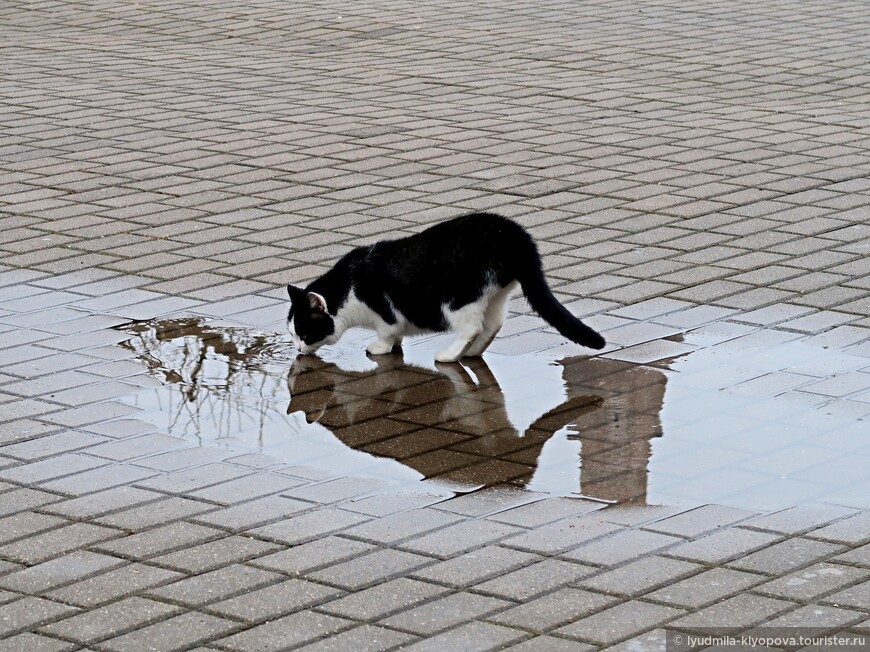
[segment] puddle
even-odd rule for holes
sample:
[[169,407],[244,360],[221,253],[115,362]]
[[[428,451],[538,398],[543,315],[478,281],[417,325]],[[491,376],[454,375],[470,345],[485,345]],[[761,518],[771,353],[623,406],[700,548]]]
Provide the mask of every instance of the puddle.
[[284,336],[187,320],[129,324],[131,339],[121,345],[135,352],[163,386],[139,392],[125,401],[143,410],[141,416],[171,435],[240,452],[261,452],[291,464],[325,467],[340,474],[374,476],[396,484],[431,483],[460,493],[502,483],[555,495],[579,495],[610,503],[670,504],[711,502],[753,509],[768,509],[823,500],[853,504],[870,494],[870,429],[847,409],[850,403],[812,392],[826,373],[866,373],[870,359],[791,341],[768,341],[758,336],[727,341],[702,329],[683,338],[700,349],[661,366],[640,365],[611,359],[582,357],[551,360],[538,356],[493,354],[455,366],[432,363],[442,338],[416,339],[401,353],[369,359],[363,351],[368,332],[349,332],[338,347],[321,350],[322,357],[298,357]]

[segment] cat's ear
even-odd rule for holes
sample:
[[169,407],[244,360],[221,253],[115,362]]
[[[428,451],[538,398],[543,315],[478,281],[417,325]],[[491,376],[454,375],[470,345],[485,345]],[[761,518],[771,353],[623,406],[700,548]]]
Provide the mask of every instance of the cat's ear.
[[288,294],[291,299],[297,299],[303,294],[303,290],[291,284],[287,284],[287,290]]
[[317,293],[313,292],[308,292],[307,296],[311,309],[316,312],[327,313],[327,306],[325,298],[321,295]]

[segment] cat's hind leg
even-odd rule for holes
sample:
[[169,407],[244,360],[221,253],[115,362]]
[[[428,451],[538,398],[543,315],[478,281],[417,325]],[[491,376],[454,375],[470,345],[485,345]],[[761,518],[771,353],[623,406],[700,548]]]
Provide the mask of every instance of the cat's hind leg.
[[502,327],[506,316],[507,304],[511,294],[518,285],[518,282],[512,282],[495,293],[487,304],[484,315],[482,332],[467,349],[464,355],[470,357],[477,357],[482,355],[492,342]]
[[435,359],[439,362],[455,362],[459,360],[483,331],[483,325],[486,306],[489,302],[484,298],[454,310],[444,309],[444,313],[451,328],[455,333],[456,337],[448,346],[436,353]]

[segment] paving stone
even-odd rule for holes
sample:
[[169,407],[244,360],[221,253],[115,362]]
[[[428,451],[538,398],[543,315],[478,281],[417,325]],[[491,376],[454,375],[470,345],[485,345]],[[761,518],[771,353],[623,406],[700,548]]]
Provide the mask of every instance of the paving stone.
[[635,601],[630,601],[616,605],[556,630],[554,633],[600,644],[608,645],[632,636],[640,632],[671,620],[684,612],[679,609]]
[[466,587],[479,583],[496,575],[500,575],[525,565],[542,560],[538,556],[497,546],[487,546],[413,572],[415,577],[442,584],[458,587]]
[[262,624],[219,641],[218,645],[223,649],[236,650],[243,652],[258,650],[272,650],[285,649],[318,639],[333,638],[336,634],[353,626],[353,621],[311,611],[302,611]]
[[579,583],[580,586],[618,595],[636,596],[647,592],[667,582],[673,582],[700,571],[703,567],[697,564],[655,556],[648,556],[586,579]]
[[5,492],[3,496],[3,501],[0,507],[0,516],[6,516],[39,508],[47,512],[46,506],[62,500],[62,497],[56,494],[38,490],[26,488],[21,488]]
[[588,503],[571,498],[551,498],[517,507],[491,515],[487,519],[522,527],[535,527],[566,518],[578,514],[578,509],[583,512]]
[[758,549],[765,548],[780,540],[780,536],[736,528],[730,528],[723,531],[717,532],[699,539],[681,544],[669,549],[665,554],[673,557],[710,564],[720,564],[730,559],[743,556]]
[[744,591],[763,582],[765,578],[759,575],[722,568],[715,568],[663,587],[651,593],[644,595],[646,599],[688,609],[697,609],[716,601]]
[[273,522],[280,521],[292,514],[311,509],[311,504],[280,496],[268,496],[226,508],[202,512],[204,506],[200,504],[198,509],[200,513],[189,520],[204,524],[238,532],[249,530]]
[[41,510],[53,514],[70,518],[86,520],[104,515],[111,512],[162,499],[162,495],[126,486],[120,486],[79,497],[56,501],[48,506],[43,505]]
[[552,590],[556,588],[574,584],[583,578],[588,576],[597,570],[593,567],[552,559],[546,559],[542,561],[496,577],[473,587],[475,591],[510,600],[523,601]]
[[56,622],[41,628],[43,632],[87,644],[114,637],[127,631],[144,626],[180,613],[181,608],[141,598],[133,597]]
[[181,604],[187,606],[196,607],[232,597],[236,594],[255,589],[279,581],[283,576],[273,572],[240,564],[233,564],[202,574],[182,579],[155,589],[149,590],[148,594],[162,600]]
[[[134,501],[124,510],[112,512],[95,520],[100,524],[137,532],[204,513],[215,509],[214,505],[177,497],[170,497],[158,501],[145,504],[138,504]],[[151,495],[162,496],[154,492],[147,492]]]
[[245,537],[235,536],[231,536],[216,540],[196,546],[188,547],[173,553],[151,559],[150,563],[164,566],[170,569],[192,574],[198,574],[229,564],[247,561],[263,555],[281,550],[281,546]]
[[399,576],[404,576],[417,569],[435,563],[432,558],[396,550],[383,549],[347,561],[335,564],[323,569],[307,574],[309,579],[348,590],[357,590],[365,586],[375,583],[380,583]]
[[708,631],[712,628],[744,628],[755,624],[796,608],[797,604],[793,602],[759,596],[745,593],[714,604],[669,623],[670,627],[682,630],[699,631]]
[[348,649],[369,651],[373,652],[390,649],[394,649],[398,646],[406,646],[416,640],[416,636],[370,625],[364,625],[342,632],[328,638],[306,645],[300,649],[310,652],[323,651],[339,651]]
[[555,554],[567,551],[580,545],[618,530],[618,526],[599,520],[594,517],[575,517],[540,527],[526,533],[519,534],[505,541],[504,545],[539,554]]
[[247,592],[238,596],[209,605],[208,611],[222,616],[254,623],[275,619],[291,612],[305,609],[341,596],[344,591],[303,580],[292,579]]
[[849,564],[866,567],[870,567],[870,544],[868,544],[836,556],[831,559],[833,562]]
[[97,547],[100,551],[134,560],[140,560],[175,551],[181,548],[224,537],[224,533],[215,529],[183,522],[178,522],[159,527],[101,544]]
[[306,543],[253,560],[252,565],[274,570],[291,575],[299,575],[351,559],[367,552],[374,551],[379,548],[368,543],[332,536],[327,536],[317,540]]
[[488,617],[489,621],[525,630],[540,632],[547,631],[599,611],[616,603],[619,599],[579,589],[565,588]]
[[6,603],[3,607],[0,619],[0,634],[5,636],[17,632],[76,613],[80,610],[70,606],[38,597],[26,596],[18,600]]
[[789,534],[796,534],[823,526],[831,522],[854,514],[854,510],[834,505],[802,505],[752,519],[745,524],[749,527]]
[[505,525],[483,521],[464,521],[411,540],[400,545],[404,549],[422,554],[447,558],[484,545],[496,542],[517,532],[517,528]]
[[406,649],[415,651],[426,650],[465,650],[479,652],[498,649],[526,638],[527,634],[517,630],[488,623],[472,622],[406,647]]
[[760,573],[780,575],[828,558],[845,549],[843,546],[826,542],[800,538],[792,538],[770,546],[756,552],[731,561],[728,565],[734,568]]
[[435,510],[412,510],[371,521],[346,530],[343,535],[362,539],[384,545],[392,545],[409,538],[423,534],[460,521],[458,517]]
[[136,563],[131,563],[109,571],[48,592],[46,596],[72,605],[89,608],[112,602],[121,598],[135,595],[149,588],[181,579],[183,575],[177,572]]
[[[814,628],[817,636],[819,631],[833,632],[857,623],[863,619],[864,613],[820,605],[807,605],[765,623],[760,627],[765,628]],[[751,629],[747,634],[752,633]]]
[[119,537],[124,534],[116,530],[85,523],[72,523],[63,527],[44,532],[0,547],[0,555],[10,560],[30,564],[37,564],[80,547],[84,547],[96,544],[103,544]]
[[646,526],[646,528],[657,532],[679,536],[694,537],[721,527],[735,523],[747,518],[753,514],[743,510],[713,505],[708,505],[682,513]]
[[570,640],[545,635],[540,635],[504,649],[514,652],[591,652],[597,649],[593,646]]
[[494,598],[467,593],[452,593],[447,596],[397,614],[381,621],[384,625],[423,636],[427,636],[471,620],[478,619],[490,613],[509,607],[512,603]]
[[13,572],[0,577],[0,587],[23,593],[41,593],[60,586],[78,581],[92,575],[115,568],[124,564],[123,560],[86,551],[76,551],[67,555]]
[[297,545],[323,536],[341,531],[368,520],[368,518],[335,508],[325,507],[297,515],[272,524],[250,530],[249,534],[280,543],[291,545]]
[[805,536],[852,545],[858,545],[870,541],[870,511],[865,511],[848,517],[821,528],[807,532]]
[[199,643],[211,641],[239,628],[238,623],[208,615],[194,612],[187,612],[166,620],[158,622],[104,642],[101,647],[112,652],[117,651],[143,652],[158,649],[167,651],[188,649]]
[[756,588],[758,592],[777,597],[805,601],[814,599],[819,596],[860,581],[870,576],[870,571],[862,569],[826,563],[819,563],[764,584]]
[[441,587],[410,579],[398,578],[355,593],[323,605],[319,609],[328,613],[359,621],[361,620],[370,621],[381,619],[395,611],[411,608],[423,602],[445,595],[447,591]]
[[683,541],[679,538],[642,530],[622,530],[560,555],[564,558],[594,565],[613,566],[648,553],[657,551]]
[[40,635],[28,632],[26,632],[0,640],[0,650],[7,652],[17,652],[23,650],[30,652],[65,652],[80,649],[79,645]]

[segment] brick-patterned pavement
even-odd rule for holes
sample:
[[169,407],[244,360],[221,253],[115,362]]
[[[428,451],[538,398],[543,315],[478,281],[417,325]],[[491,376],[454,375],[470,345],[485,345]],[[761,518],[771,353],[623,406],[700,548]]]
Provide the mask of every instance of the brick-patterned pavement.
[[[870,510],[866,447],[856,453],[870,413],[870,226],[870,81],[866,53],[870,12],[861,1],[525,2],[247,2],[35,3],[7,0],[0,10],[0,650],[515,650],[663,649],[665,628],[689,632],[707,627],[814,626],[826,632],[870,632]],[[318,382],[340,375],[357,402],[323,414],[346,446],[402,460],[407,469],[453,482],[505,480],[502,486],[454,497],[439,483],[397,488],[377,469],[356,474],[313,454],[301,464],[265,450],[246,451],[206,431],[206,446],[173,437],[130,399],[162,384],[129,343],[128,321],[194,315],[216,326],[276,333],[282,328],[286,283],[312,279],[352,246],[415,231],[446,217],[485,208],[514,217],[537,237],[556,293],[612,342],[599,359],[584,362],[517,299],[493,354],[567,360],[565,379],[600,398],[571,408],[575,424],[626,410],[642,441],[584,438],[584,476],[593,497],[633,502],[621,506],[524,490],[542,442],[565,423],[558,411],[541,420],[521,451],[514,438],[485,438],[473,405],[504,411],[504,397],[439,394],[447,380],[397,368],[365,378],[315,368],[295,380],[301,410],[321,409]],[[818,503],[790,491],[772,508],[747,508],[757,490],[707,502],[704,482],[682,484],[683,500],[657,505],[647,493],[645,467],[658,423],[669,359],[708,352],[741,362],[692,370],[692,384],[709,392],[693,404],[710,426],[725,467],[740,453],[742,478],[759,471],[752,459],[778,464],[776,424],[806,430],[808,449],[836,485],[857,488]],[[767,351],[797,348],[820,356],[758,369]],[[431,402],[398,387],[425,381]],[[743,398],[741,414],[729,413],[721,393]],[[680,440],[692,427],[690,420],[655,443]]]

